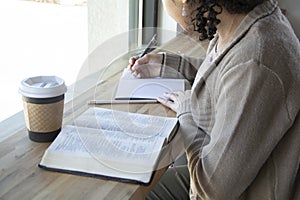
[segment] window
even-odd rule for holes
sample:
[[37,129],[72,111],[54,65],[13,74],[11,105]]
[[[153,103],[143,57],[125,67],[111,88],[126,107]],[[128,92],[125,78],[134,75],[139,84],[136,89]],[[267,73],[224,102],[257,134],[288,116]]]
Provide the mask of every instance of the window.
[[129,21],[137,18],[134,17],[135,7],[138,6],[137,0],[111,0],[107,1],[89,0],[46,0],[51,3],[42,3],[37,0],[27,1],[18,0],[14,1],[8,0],[1,2],[0,11],[1,28],[0,49],[1,54],[0,65],[0,88],[1,92],[0,113],[0,122],[23,109],[21,96],[18,92],[18,88],[22,79],[30,76],[45,75],[55,75],[64,79],[67,86],[71,85],[77,80],[79,71],[89,54],[98,46],[116,35],[127,31],[131,28],[137,26],[136,23]]
[[[99,69],[90,69],[86,72],[81,73],[82,66],[88,61],[88,56],[97,48],[104,45],[106,51],[110,51],[120,56],[114,47],[109,45],[114,42],[119,44],[118,49],[123,49],[127,52],[131,50],[135,50],[139,47],[145,45],[156,31],[159,1],[155,0],[111,0],[107,1],[91,0],[49,0],[45,1],[33,0],[24,1],[20,0],[11,1],[7,0],[1,3],[0,12],[1,28],[0,49],[1,56],[0,63],[0,88],[1,92],[0,113],[0,122],[5,119],[17,113],[23,109],[21,96],[18,92],[18,88],[22,79],[32,76],[45,75],[55,75],[64,79],[68,87],[81,77]],[[154,27],[145,32],[140,31],[144,27]]]

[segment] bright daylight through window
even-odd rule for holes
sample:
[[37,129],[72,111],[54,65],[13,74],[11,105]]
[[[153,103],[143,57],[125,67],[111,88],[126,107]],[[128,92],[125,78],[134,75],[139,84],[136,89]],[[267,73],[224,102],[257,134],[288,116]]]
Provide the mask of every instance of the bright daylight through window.
[[[0,122],[19,112],[23,109],[22,101],[22,97],[18,92],[18,88],[22,79],[33,76],[46,75],[54,75],[63,78],[68,86],[72,85],[76,81],[79,71],[89,54],[95,46],[100,44],[114,35],[128,30],[128,1],[112,0],[107,1],[87,0],[6,0],[1,2],[0,11],[0,22],[1,26],[0,49],[1,56],[0,63],[0,88],[1,92],[0,113]],[[120,24],[118,27],[110,24]]]

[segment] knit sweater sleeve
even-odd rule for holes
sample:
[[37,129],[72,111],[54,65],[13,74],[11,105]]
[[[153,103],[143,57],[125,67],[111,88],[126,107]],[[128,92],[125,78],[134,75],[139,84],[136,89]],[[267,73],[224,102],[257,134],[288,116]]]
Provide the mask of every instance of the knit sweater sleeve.
[[203,61],[203,58],[188,57],[183,55],[179,55],[167,53],[163,53],[164,55],[163,63],[161,71],[161,77],[168,78],[182,78],[187,79],[190,83],[192,85],[194,81],[195,77],[200,66]]
[[205,142],[208,137],[206,133],[196,128],[195,123],[192,119],[192,115],[186,114],[180,116],[181,133],[186,140],[188,162],[192,183],[198,196],[208,199],[237,199],[247,188],[256,176],[277,144],[291,124],[286,104],[286,92],[280,79],[276,74],[267,68],[253,61],[250,61],[232,68],[220,76],[220,80],[217,84],[217,93],[215,118],[212,130],[209,134],[209,141]]

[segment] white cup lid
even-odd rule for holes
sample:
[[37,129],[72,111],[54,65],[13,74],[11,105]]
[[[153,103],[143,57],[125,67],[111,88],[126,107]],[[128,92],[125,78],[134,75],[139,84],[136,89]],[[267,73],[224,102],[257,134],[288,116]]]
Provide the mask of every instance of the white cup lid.
[[33,77],[27,78],[21,81],[21,85],[19,89],[19,92],[24,96],[32,98],[49,98],[59,96],[63,94],[67,91],[64,80],[58,77],[54,76],[35,76],[37,77]]

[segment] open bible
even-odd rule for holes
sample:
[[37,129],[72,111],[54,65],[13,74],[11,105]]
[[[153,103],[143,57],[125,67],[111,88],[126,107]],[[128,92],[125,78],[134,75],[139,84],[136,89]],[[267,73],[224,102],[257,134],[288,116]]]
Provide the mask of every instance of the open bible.
[[126,182],[138,183],[146,185],[150,183],[154,173],[163,145],[175,135],[178,122],[176,118],[162,117],[118,111],[100,108],[89,108],[88,110],[75,119],[73,124],[64,126],[57,137],[45,152],[39,165],[39,167],[50,170],[80,175],[96,177],[121,181]]

